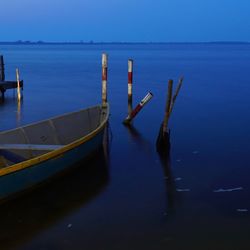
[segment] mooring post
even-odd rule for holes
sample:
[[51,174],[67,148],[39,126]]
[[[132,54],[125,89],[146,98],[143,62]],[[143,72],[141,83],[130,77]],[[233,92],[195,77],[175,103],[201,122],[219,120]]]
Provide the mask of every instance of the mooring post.
[[3,55],[0,55],[0,81],[5,81],[5,75],[4,60]]
[[165,114],[163,124],[163,133],[167,133],[168,129],[168,122],[170,114],[170,110],[172,98],[173,81],[173,80],[170,79],[168,82],[168,89],[167,100],[165,110]]
[[130,116],[132,112],[133,109],[132,104],[132,100],[130,101],[129,99],[128,104],[128,116]]
[[17,98],[19,102],[21,100],[21,96],[20,83],[19,70],[17,67],[16,71],[17,85]]
[[107,106],[107,69],[108,65],[107,58],[107,54],[103,53],[102,56],[102,106],[105,107]]
[[152,99],[153,95],[151,92],[148,92],[147,94],[135,108],[135,109],[132,110],[131,114],[127,116],[127,118],[122,122],[125,124],[129,124],[140,111],[146,104],[147,103]]
[[170,116],[170,112],[172,100],[172,94],[173,84],[173,80],[170,79],[168,82],[168,88],[167,99],[165,108],[165,112],[164,119],[160,127],[156,143],[156,146],[158,153],[163,154],[169,155],[170,149],[170,132],[168,129],[168,121]]
[[132,102],[132,90],[133,74],[133,61],[134,60],[130,59],[128,61],[128,101]]
[[132,91],[133,75],[133,61],[134,60],[130,59],[128,61],[128,114],[130,117],[132,110]]
[[131,115],[132,109],[132,90],[133,74],[133,61],[134,60],[130,59],[128,61],[128,115]]
[[171,115],[175,102],[181,88],[184,77],[182,75],[179,80],[178,85],[177,85],[175,93],[172,99],[171,105],[169,113],[169,115]]
[[168,130],[168,122],[173,109],[174,104],[179,93],[183,81],[183,77],[180,77],[175,93],[172,98],[173,80],[169,80],[168,83],[168,92],[166,105],[165,112],[164,120],[161,125],[160,128],[156,143],[157,151],[161,154],[169,154],[171,144],[170,143],[170,130]]

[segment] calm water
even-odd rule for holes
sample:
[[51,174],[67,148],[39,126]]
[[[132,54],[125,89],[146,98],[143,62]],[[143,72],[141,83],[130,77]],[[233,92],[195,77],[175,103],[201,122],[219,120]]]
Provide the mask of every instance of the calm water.
[[[49,183],[11,202],[1,205],[0,210],[1,221],[0,234],[1,249],[132,249],[250,249],[249,233],[250,229],[250,171],[249,166],[250,156],[250,82],[249,78],[250,56],[250,45],[176,45],[108,45],[0,46],[0,54],[5,54],[6,76],[8,80],[15,78],[15,68],[19,67],[24,83],[24,97],[22,105],[18,109],[12,89],[7,92],[5,103],[0,105],[0,130],[8,129],[95,104],[101,100],[101,54],[106,51],[109,55],[108,96],[111,107],[110,125],[109,158],[105,158],[103,152],[97,153],[94,159],[78,164],[86,166],[77,168],[67,175]],[[155,147],[155,143],[164,112],[168,79],[172,78],[176,84],[180,75],[185,77],[181,91],[176,102],[170,123],[171,133],[171,156],[168,162],[161,161]],[[136,118],[130,130],[121,124],[127,113],[127,60],[130,58],[134,59],[134,106],[151,90],[155,96]]]

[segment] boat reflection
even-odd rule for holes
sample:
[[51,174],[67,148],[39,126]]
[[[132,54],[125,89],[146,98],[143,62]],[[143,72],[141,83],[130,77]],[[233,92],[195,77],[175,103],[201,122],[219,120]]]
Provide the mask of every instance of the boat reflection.
[[0,239],[1,249],[13,249],[22,245],[33,238],[33,237],[51,227],[64,218],[72,213],[76,210],[83,207],[103,192],[109,181],[109,169],[107,155],[104,154],[104,150],[102,148],[90,158],[76,165],[69,171],[59,177],[51,179],[41,186],[21,195],[17,198],[9,201],[0,205],[0,219],[1,223],[0,232]]

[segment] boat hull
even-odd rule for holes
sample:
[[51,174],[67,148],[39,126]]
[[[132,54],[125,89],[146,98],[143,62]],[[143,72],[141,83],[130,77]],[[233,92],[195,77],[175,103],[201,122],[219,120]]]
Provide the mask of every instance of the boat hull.
[[102,145],[104,132],[105,127],[103,127],[95,136],[74,148],[71,149],[61,154],[42,162],[26,168],[24,168],[18,171],[12,172],[8,174],[0,176],[0,200],[2,201],[18,193],[37,185],[63,171],[71,167],[78,162],[82,160],[88,156]]

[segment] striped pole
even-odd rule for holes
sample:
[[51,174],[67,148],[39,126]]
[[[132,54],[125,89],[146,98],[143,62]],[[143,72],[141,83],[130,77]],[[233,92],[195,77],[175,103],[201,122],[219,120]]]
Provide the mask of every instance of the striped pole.
[[151,92],[148,92],[147,94],[135,108],[136,109],[132,110],[131,114],[129,115],[128,116],[123,122],[125,124],[129,124],[140,111],[146,104],[147,103],[152,99],[153,95]]
[[19,102],[21,99],[20,83],[19,73],[19,69],[17,67],[16,71],[17,85],[17,98]]
[[107,54],[103,53],[102,56],[102,106],[105,107],[107,106]]
[[132,110],[132,90],[133,74],[133,61],[134,60],[130,59],[128,61],[128,114],[130,117]]
[[128,101],[131,102],[132,102],[132,90],[133,74],[133,61],[134,60],[130,59],[128,61]]
[[132,100],[128,100],[128,116],[130,116],[132,112]]

